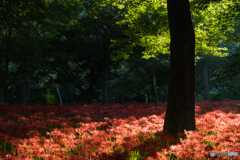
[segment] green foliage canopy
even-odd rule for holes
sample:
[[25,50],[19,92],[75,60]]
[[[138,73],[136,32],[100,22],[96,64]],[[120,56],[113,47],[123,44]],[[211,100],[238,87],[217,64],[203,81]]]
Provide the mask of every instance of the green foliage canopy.
[[[127,11],[126,15],[124,20],[118,21],[117,24],[121,25],[128,24],[128,29],[124,32],[130,37],[125,39],[119,39],[112,41],[113,43],[111,47],[115,47],[125,43],[125,48],[119,50],[114,53],[116,54],[112,56],[112,60],[115,60],[123,58],[128,58],[129,54],[133,53],[132,49],[137,45],[145,48],[145,51],[143,51],[143,58],[148,59],[155,56],[160,53],[163,54],[169,54],[170,41],[170,37],[167,16],[167,5],[166,0],[149,0],[145,1],[141,0],[136,0],[132,1],[122,2],[121,8],[125,7]],[[209,3],[205,9],[201,10],[197,3],[191,3],[191,11],[192,19],[195,31],[196,39],[196,49],[195,53],[200,52],[211,55],[222,57],[227,56],[227,53],[220,52],[228,49],[224,47],[218,47],[217,44],[223,40],[226,41],[235,41],[239,40],[239,36],[234,33],[234,28],[239,25],[234,21],[239,15],[239,13],[235,11],[237,7],[238,3],[233,3],[228,0],[224,0],[220,2],[213,2]],[[190,0],[190,2],[194,2],[197,0]],[[228,38],[230,34],[232,38]]]

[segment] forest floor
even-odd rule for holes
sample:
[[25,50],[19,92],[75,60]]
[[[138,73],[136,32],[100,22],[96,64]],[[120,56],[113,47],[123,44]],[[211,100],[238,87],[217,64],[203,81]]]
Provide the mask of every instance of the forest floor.
[[105,159],[114,160],[130,160],[179,159],[183,160],[188,159],[240,159],[239,155],[240,151],[240,101],[226,101],[214,102],[210,103],[206,101],[196,103],[196,124],[197,130],[186,132],[186,138],[181,138],[175,139],[171,136],[162,134],[167,103],[159,103],[159,107],[152,104],[129,103],[127,104],[109,104],[101,105],[96,103],[89,105],[80,105],[74,104],[72,108],[66,105],[50,106],[37,104],[32,106],[16,105],[8,108],[7,104],[0,106],[0,159],[29,159],[33,160],[50,159],[55,160],[59,159],[80,160],[101,160]]

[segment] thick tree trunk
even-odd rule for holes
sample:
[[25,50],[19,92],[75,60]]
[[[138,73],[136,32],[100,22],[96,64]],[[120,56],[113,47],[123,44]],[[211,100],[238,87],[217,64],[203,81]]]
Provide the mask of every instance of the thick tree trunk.
[[168,8],[168,16],[170,31],[171,40],[170,47],[170,74],[168,90],[168,96],[167,107],[164,125],[163,131],[169,133],[175,137],[177,133],[184,133],[184,130],[196,130],[195,119],[195,61],[194,57],[195,53],[195,37],[194,30],[192,24],[190,12],[189,0],[167,0]]
[[155,66],[156,68],[155,64],[156,66],[155,61],[155,57],[153,60],[153,85],[154,95],[155,105],[158,106],[158,95],[157,91],[156,76],[156,71]]
[[208,80],[207,65],[207,61],[204,59],[202,59],[202,74],[203,82],[204,96],[204,100],[206,100],[210,101],[209,87]]

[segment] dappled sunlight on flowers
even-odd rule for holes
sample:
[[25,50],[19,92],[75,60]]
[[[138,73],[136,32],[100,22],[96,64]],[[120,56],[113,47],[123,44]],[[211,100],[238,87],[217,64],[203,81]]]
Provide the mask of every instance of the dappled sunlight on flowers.
[[[239,111],[240,105],[240,101],[233,101],[225,100],[221,102],[211,102],[205,101],[196,103],[196,131],[185,131],[186,138],[175,139],[168,134],[166,135],[162,133],[167,104],[160,102],[158,106],[151,104],[141,103],[113,104],[109,103],[102,105],[96,103],[89,105],[81,105],[75,104],[71,107],[66,105],[50,106],[37,104],[32,106],[16,105],[8,108],[7,104],[0,106],[1,113],[0,116],[0,157],[4,159],[32,159],[36,158],[49,159],[77,159],[75,160],[90,159],[94,160],[101,159],[116,159],[117,156],[121,159],[127,159],[138,156],[148,160],[177,158],[182,159],[198,159],[209,158],[210,151],[219,152],[236,152],[240,153],[240,144],[239,140],[240,136],[240,120],[239,122],[240,115]],[[231,158],[239,159],[239,157],[233,157],[219,156],[218,159]]]

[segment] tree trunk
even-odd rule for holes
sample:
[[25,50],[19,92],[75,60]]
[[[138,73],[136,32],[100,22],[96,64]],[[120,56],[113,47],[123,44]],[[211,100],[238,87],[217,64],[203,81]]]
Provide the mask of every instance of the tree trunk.
[[155,105],[158,106],[158,95],[157,91],[156,76],[156,71],[155,66],[156,68],[155,64],[156,66],[155,61],[155,57],[153,60],[153,85],[154,95]]
[[6,52],[5,67],[4,73],[3,84],[3,100],[4,98],[3,102],[5,103],[8,103],[8,82],[7,84],[8,76],[8,68],[9,64],[8,51]]
[[206,100],[210,101],[209,87],[208,80],[207,65],[207,61],[204,59],[202,59],[202,74],[203,82],[204,96],[204,100]]
[[55,86],[57,90],[58,95],[59,97],[60,103],[62,106],[62,101],[60,93],[59,88],[56,84]]
[[147,94],[145,94],[146,98],[146,102],[148,105],[148,99]]
[[3,101],[4,103],[8,103],[8,90],[9,84],[7,83],[9,75],[8,76],[9,66],[9,60],[10,62],[9,56],[10,42],[10,38],[12,33],[12,29],[14,28],[10,27],[12,28],[7,29],[7,32],[5,32],[9,34],[5,35],[6,37],[6,46],[5,50],[6,48],[5,53],[5,67],[3,73],[2,83],[3,87]]
[[29,106],[30,102],[29,104],[29,89],[32,84],[30,81],[26,81],[26,82],[22,88],[21,92],[22,90],[23,99],[22,103],[26,105],[27,106]]
[[77,103],[77,99],[78,99],[80,93],[79,93],[76,98],[75,102],[73,103]]
[[92,97],[93,87],[91,83],[90,82],[89,87],[87,95],[88,95],[87,99],[87,103],[90,104],[92,103]]
[[107,53],[104,53],[103,60],[103,91],[102,104],[106,104],[107,102],[107,81],[108,83],[107,79],[108,73],[107,75],[108,67],[108,60]]
[[74,102],[72,91],[71,86],[68,86],[69,94],[71,99],[71,103],[75,103]]
[[195,36],[193,27],[191,19],[190,11],[189,0],[167,0],[168,8],[168,17],[170,32],[171,39],[170,48],[170,73],[168,91],[168,96],[167,107],[164,125],[163,131],[168,133],[176,137],[176,133],[184,133],[184,130],[196,130],[195,119],[195,61],[194,57],[195,49]]
[[123,103],[124,105],[125,101],[125,96],[121,95],[120,96],[121,103]]

